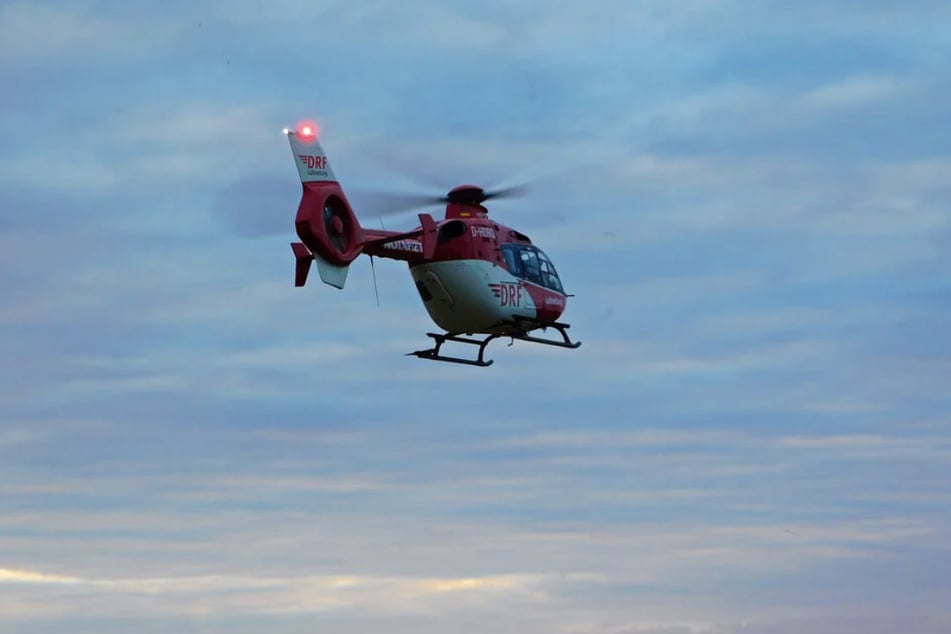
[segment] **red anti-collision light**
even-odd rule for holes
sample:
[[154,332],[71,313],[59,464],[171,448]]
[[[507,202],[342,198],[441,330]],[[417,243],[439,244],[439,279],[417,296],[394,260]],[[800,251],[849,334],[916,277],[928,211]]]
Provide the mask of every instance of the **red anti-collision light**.
[[297,124],[295,132],[304,141],[312,141],[316,139],[318,135],[318,128],[315,122],[309,121],[302,121]]

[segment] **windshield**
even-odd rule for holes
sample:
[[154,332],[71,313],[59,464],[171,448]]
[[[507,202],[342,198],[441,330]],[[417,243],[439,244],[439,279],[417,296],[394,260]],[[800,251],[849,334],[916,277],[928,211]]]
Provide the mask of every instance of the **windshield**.
[[553,265],[545,253],[533,245],[515,244],[502,244],[501,248],[508,270],[515,276],[535,283],[560,293],[564,293],[560,280]]

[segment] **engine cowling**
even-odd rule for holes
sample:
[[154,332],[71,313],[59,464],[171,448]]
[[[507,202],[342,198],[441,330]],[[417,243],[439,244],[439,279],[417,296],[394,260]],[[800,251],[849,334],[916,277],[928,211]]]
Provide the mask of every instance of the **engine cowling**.
[[365,240],[360,224],[337,182],[315,181],[303,183],[303,193],[295,221],[297,233],[301,241],[312,251],[328,262],[340,266],[346,266],[361,253]]

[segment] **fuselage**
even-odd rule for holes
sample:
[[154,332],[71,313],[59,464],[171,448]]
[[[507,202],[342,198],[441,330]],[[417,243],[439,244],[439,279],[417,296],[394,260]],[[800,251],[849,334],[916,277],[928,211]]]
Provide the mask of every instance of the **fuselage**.
[[565,310],[567,298],[555,269],[549,258],[524,235],[489,219],[485,213],[478,213],[479,207],[449,205],[446,220],[439,223],[435,250],[431,259],[422,258],[422,243],[414,238],[394,239],[366,252],[371,255],[406,260],[420,296],[432,320],[449,333],[495,333],[525,330],[556,321]]
[[509,331],[521,319],[523,323],[556,321],[565,308],[565,298],[562,294],[529,281],[516,277],[498,264],[476,259],[424,263],[412,266],[410,270],[421,298],[430,316],[437,325],[451,333],[492,333]]

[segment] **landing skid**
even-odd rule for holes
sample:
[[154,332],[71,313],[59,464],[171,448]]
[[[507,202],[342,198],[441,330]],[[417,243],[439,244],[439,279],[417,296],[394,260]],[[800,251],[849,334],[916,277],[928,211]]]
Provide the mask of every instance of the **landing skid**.
[[[465,337],[450,333],[441,334],[433,333],[427,333],[435,342],[435,347],[428,349],[407,353],[407,356],[415,356],[419,358],[440,361],[483,367],[487,367],[493,364],[493,360],[484,360],[486,346],[495,339],[505,337],[511,338],[513,343],[516,339],[521,341],[574,349],[581,345],[580,341],[572,342],[566,331],[571,325],[558,322],[541,322],[534,320],[520,318],[508,324],[513,327],[503,332],[487,335],[483,340]],[[470,359],[441,355],[440,350],[443,344],[448,341],[478,346],[478,355],[476,359]],[[561,341],[532,336],[527,333],[540,328],[544,329],[553,328],[563,336]]]

